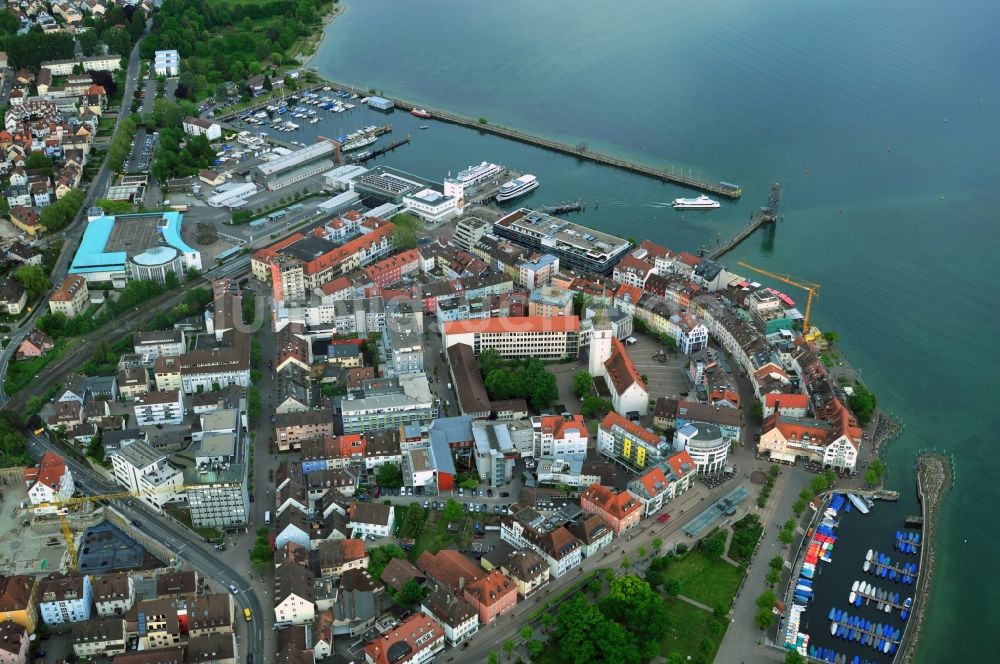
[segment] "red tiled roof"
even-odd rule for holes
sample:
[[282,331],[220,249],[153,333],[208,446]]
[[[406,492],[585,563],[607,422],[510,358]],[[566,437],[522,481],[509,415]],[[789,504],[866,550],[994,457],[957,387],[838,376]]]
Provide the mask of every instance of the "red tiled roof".
[[546,415],[540,417],[541,429],[543,433],[550,434],[556,439],[560,439],[564,438],[567,432],[574,429],[579,431],[580,438],[588,438],[589,434],[584,419],[582,415],[577,414],[568,419],[558,415]]
[[619,396],[634,384],[638,384],[644,391],[646,387],[641,377],[627,353],[623,344],[616,338],[612,338],[613,351],[611,356],[604,365],[614,389]]
[[440,551],[436,554],[426,551],[417,559],[417,566],[431,578],[447,586],[456,592],[460,592],[465,586],[480,578],[485,574],[485,570],[477,566],[468,558],[457,550],[446,549]]
[[702,262],[702,259],[688,252],[681,252],[678,257],[680,261],[689,266],[694,267],[698,265]]
[[682,478],[688,474],[695,471],[696,465],[689,453],[685,450],[668,457],[667,462],[671,468],[673,473],[678,479]]
[[601,424],[602,428],[609,429],[616,424],[634,437],[640,439],[650,445],[655,446],[659,444],[660,438],[657,434],[634,423],[614,411],[610,411],[605,417]]
[[615,294],[615,298],[619,299],[623,299],[627,296],[632,304],[637,304],[643,295],[643,291],[638,287],[630,284],[622,283]]
[[320,290],[325,294],[329,295],[351,287],[352,283],[348,277],[344,276],[340,276],[321,285]]
[[641,508],[641,504],[628,492],[615,493],[610,488],[595,484],[587,488],[581,495],[581,500],[591,503],[599,507],[608,514],[618,519],[623,519]]
[[789,394],[773,393],[765,395],[765,405],[770,408],[777,408],[779,404],[784,407],[789,408],[807,408],[809,404],[809,399],[808,395],[800,393]]
[[645,488],[647,492],[650,496],[656,496],[667,488],[667,481],[662,469],[658,466],[654,466],[640,476],[639,480]]
[[493,568],[483,577],[467,585],[465,589],[469,596],[483,606],[490,606],[500,601],[506,596],[517,592],[517,586],[497,568]]
[[36,481],[53,489],[57,488],[66,471],[66,465],[64,459],[58,455],[52,452],[46,452],[39,464]]
[[451,321],[445,323],[444,328],[445,334],[480,333],[502,333],[507,332],[516,333],[539,332],[575,332],[580,330],[579,318],[573,315],[557,317],[533,316],[517,318],[498,318]]
[[655,267],[648,262],[637,258],[630,253],[615,266],[615,271],[622,273],[633,273],[644,276]]

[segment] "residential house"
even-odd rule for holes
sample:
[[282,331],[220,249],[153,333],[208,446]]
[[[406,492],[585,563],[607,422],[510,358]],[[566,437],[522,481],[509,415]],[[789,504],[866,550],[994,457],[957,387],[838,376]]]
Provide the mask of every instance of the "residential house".
[[20,575],[0,576],[0,622],[11,621],[27,629],[29,634],[33,634],[37,624],[38,616],[37,595],[38,585],[34,577]]
[[570,531],[581,543],[581,550],[583,557],[589,557],[593,555],[599,550],[611,544],[613,537],[612,531],[598,515],[589,515],[572,523],[568,527]]
[[49,336],[40,330],[36,329],[32,329],[19,345],[16,354],[16,359],[20,360],[41,357],[54,348],[54,342]]
[[347,511],[348,521],[348,526],[351,530],[353,536],[362,535],[377,538],[389,537],[392,533],[395,517],[393,505],[387,505],[353,502]]
[[119,617],[125,614],[133,605],[135,601],[135,589],[132,577],[125,573],[117,573],[94,576],[92,580],[92,592],[97,614],[100,618]]
[[446,640],[443,628],[436,620],[424,613],[414,613],[398,625],[380,634],[363,648],[366,664],[423,664],[431,660],[444,650]]
[[144,332],[137,332],[133,334],[133,345],[134,353],[150,359],[162,357],[178,357],[186,351],[186,340],[184,330],[178,329]]
[[279,549],[284,547],[287,543],[292,542],[306,549],[311,549],[309,520],[301,510],[293,509],[283,511],[277,518],[275,525],[275,547]]
[[436,586],[421,602],[421,610],[425,613],[434,617],[443,628],[446,641],[450,646],[455,647],[476,633],[479,627],[479,614],[469,604],[446,588]]
[[275,415],[275,437],[279,451],[299,450],[303,441],[333,435],[333,416],[330,410],[317,410],[316,411],[294,412]]
[[550,567],[540,555],[531,549],[512,550],[505,560],[499,565],[499,569],[509,578],[513,581],[521,598],[527,598],[533,594],[548,583],[551,577]]
[[343,540],[321,541],[317,546],[320,575],[324,577],[340,577],[347,571],[353,569],[367,569],[369,558],[362,540],[352,538]]
[[[75,486],[73,476],[64,459],[59,455],[49,451],[44,454],[37,467],[24,469],[24,478],[28,488],[27,493],[32,505],[50,504],[56,501],[66,500],[72,497],[75,490]],[[35,509],[39,513],[55,513],[58,509],[53,506],[42,509]]]
[[5,621],[0,624],[0,664],[28,664],[28,654],[31,643],[29,633],[25,627],[15,622]]
[[184,132],[189,135],[196,136],[204,136],[210,141],[214,141],[222,138],[222,130],[221,125],[213,121],[189,116],[184,119],[182,125]]
[[465,585],[463,595],[464,599],[478,612],[480,624],[487,625],[494,621],[501,614],[514,608],[516,604],[518,592],[516,584],[498,569],[492,569],[480,578]]
[[587,445],[589,434],[583,417],[579,414],[573,415],[544,415],[531,418],[533,433],[534,456],[539,457],[552,457],[585,456],[587,451]]
[[73,652],[79,658],[110,658],[126,652],[126,622],[121,616],[98,620],[91,620],[74,623],[72,630],[73,644]]
[[12,276],[8,278],[6,282],[0,290],[0,310],[12,316],[20,315],[24,310],[27,304],[28,298],[28,291],[20,281]]
[[313,574],[307,569],[297,564],[285,564],[275,569],[274,596],[274,613],[276,626],[297,625],[311,624],[315,617],[315,602],[314,579]]
[[148,392],[135,396],[133,408],[137,426],[168,425],[174,425],[182,423],[185,411],[183,392],[179,390]]
[[422,585],[426,581],[426,577],[422,571],[409,562],[404,559],[395,559],[390,560],[381,574],[380,579],[391,589],[396,592],[401,591],[403,587],[408,581],[413,580]]
[[126,366],[119,369],[117,376],[117,380],[120,396],[127,401],[132,401],[145,394],[149,391],[149,377],[146,368],[142,366]]
[[190,638],[204,637],[215,634],[232,634],[234,630],[234,605],[233,596],[227,592],[221,593],[210,593],[197,596],[187,603],[188,626],[188,634]]

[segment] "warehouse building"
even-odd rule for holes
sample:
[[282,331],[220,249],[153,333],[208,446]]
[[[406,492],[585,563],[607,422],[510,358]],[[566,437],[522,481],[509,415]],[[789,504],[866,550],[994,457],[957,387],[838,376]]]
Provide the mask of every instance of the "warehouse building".
[[333,168],[335,161],[339,161],[339,146],[335,142],[324,140],[303,148],[256,166],[251,170],[250,177],[257,186],[273,191],[319,174],[325,173]]

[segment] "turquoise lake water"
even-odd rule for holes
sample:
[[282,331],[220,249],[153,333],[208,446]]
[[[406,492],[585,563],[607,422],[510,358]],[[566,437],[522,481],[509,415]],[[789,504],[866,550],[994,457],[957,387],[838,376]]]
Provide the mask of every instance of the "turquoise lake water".
[[734,267],[737,259],[823,285],[813,313],[818,326],[840,331],[843,346],[885,407],[906,422],[905,434],[889,448],[890,486],[912,492],[912,460],[918,448],[938,447],[955,453],[958,481],[943,510],[937,580],[920,661],[975,661],[989,643],[1000,587],[990,567],[1000,546],[1000,482],[996,482],[1000,418],[990,396],[1000,377],[997,347],[1000,234],[1000,76],[1000,5],[985,0],[905,2],[899,0],[823,2],[724,0],[703,3],[639,0],[617,3],[560,0],[465,3],[447,1],[355,0],[332,25],[312,65],[328,77],[437,107],[660,166],[690,169],[693,175],[743,184],[744,198],[707,214],[679,214],[664,205],[685,190],[437,122],[422,133],[411,116],[395,112],[389,120],[415,140],[383,162],[435,179],[485,159],[537,174],[543,184],[523,204],[538,205],[581,199],[589,203],[587,212],[571,219],[608,231],[691,251],[732,233],[766,197],[769,181],[784,184],[783,220],[771,243],[755,236],[722,261]]

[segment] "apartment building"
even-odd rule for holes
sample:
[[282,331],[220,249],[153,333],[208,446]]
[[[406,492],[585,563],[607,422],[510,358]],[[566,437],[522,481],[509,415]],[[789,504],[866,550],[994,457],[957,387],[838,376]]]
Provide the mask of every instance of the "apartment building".
[[161,357],[178,357],[186,351],[186,337],[184,331],[180,329],[172,329],[159,331],[137,332],[133,335],[133,350],[138,355],[153,359]]
[[133,408],[136,426],[171,425],[180,424],[183,420],[185,411],[183,391],[176,390],[149,392],[135,396]]
[[67,574],[55,573],[38,582],[38,605],[41,618],[48,625],[56,625],[71,622],[87,621],[91,618],[92,602],[92,591],[90,576],[77,573]]
[[61,313],[68,318],[73,318],[85,312],[90,304],[90,297],[86,279],[80,275],[69,274],[51,294],[49,298],[49,308],[52,313]]
[[315,595],[313,574],[307,569],[295,563],[289,563],[278,566],[275,570],[274,593],[274,617],[276,627],[311,624],[315,618]]
[[444,631],[438,622],[429,615],[422,613],[413,613],[400,624],[379,635],[376,639],[364,647],[365,664],[425,664],[444,650],[446,640]]
[[597,443],[600,453],[612,459],[639,470],[658,463],[670,453],[669,445],[666,439],[612,411],[607,414],[599,426]]
[[120,573],[95,576],[92,580],[92,592],[97,614],[99,618],[119,617],[125,614],[133,605],[135,601],[135,589],[132,577],[128,574]]
[[439,622],[443,629],[447,643],[453,647],[458,645],[479,631],[479,614],[469,604],[446,588],[436,587],[428,593],[421,602],[421,609],[427,614],[431,615]]
[[480,578],[466,584],[463,593],[463,597],[478,614],[480,625],[487,625],[491,623],[502,614],[513,609],[517,601],[517,586],[498,569],[492,569]]
[[119,616],[105,619],[87,621],[75,623],[72,628],[73,652],[79,658],[110,658],[126,652],[126,635],[125,620]]
[[572,291],[554,286],[542,286],[531,291],[528,302],[529,306],[528,315],[549,317],[568,316],[573,314],[573,301],[574,295]]
[[581,508],[585,511],[599,516],[612,531],[620,535],[624,530],[638,525],[642,516],[643,506],[633,495],[627,492],[616,492],[609,488],[595,483],[581,493],[580,498]]
[[332,413],[318,410],[276,414],[275,419],[275,439],[280,452],[300,449],[303,441],[313,439],[317,439],[333,435],[334,424]]
[[574,415],[548,415],[531,417],[533,434],[534,456],[539,457],[552,457],[585,456],[587,451],[587,445],[589,434],[583,416],[578,414]]
[[137,497],[158,511],[162,511],[162,505],[177,498],[183,485],[183,472],[167,464],[167,457],[144,442],[136,442],[123,447],[113,454],[111,458],[113,470],[116,482],[137,495]]
[[443,346],[448,348],[456,344],[465,344],[471,347],[477,356],[484,350],[495,349],[504,357],[536,357],[544,360],[563,359],[577,356],[579,352],[579,341],[580,323],[578,317],[572,315],[553,318],[536,316],[520,318],[504,318],[454,321],[446,322],[443,327]]
[[182,378],[180,357],[161,357],[156,358],[154,362],[154,380],[157,391],[179,390],[182,389],[184,384]]
[[348,527],[353,535],[372,536],[376,538],[389,537],[392,533],[395,518],[394,507],[389,505],[353,502],[347,511]]

